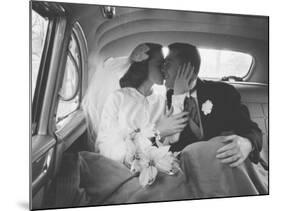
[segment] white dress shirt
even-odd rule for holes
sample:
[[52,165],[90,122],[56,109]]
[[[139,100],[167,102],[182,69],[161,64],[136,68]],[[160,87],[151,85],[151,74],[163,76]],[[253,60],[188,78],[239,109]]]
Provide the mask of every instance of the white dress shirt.
[[[201,134],[203,137],[203,129],[200,115],[200,111],[198,101],[197,94],[197,90],[192,91],[194,92],[187,92],[183,94],[179,95],[172,95],[172,102],[173,110],[173,114],[177,114],[183,112],[184,110],[184,103],[185,97],[190,97],[190,96],[194,98],[196,103],[199,117],[199,125]],[[174,143],[179,139],[180,133],[178,133],[171,136],[167,137],[164,144],[173,143]]]

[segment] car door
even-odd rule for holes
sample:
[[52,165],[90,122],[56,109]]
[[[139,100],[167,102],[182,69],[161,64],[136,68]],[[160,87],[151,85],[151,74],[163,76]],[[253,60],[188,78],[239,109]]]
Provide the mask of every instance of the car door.
[[85,38],[80,25],[71,18],[60,4],[41,2],[31,2],[31,38],[32,42],[31,49],[31,77],[32,81],[31,92],[31,121],[30,160],[31,166],[30,181],[31,187],[30,191],[31,205],[31,209],[41,208],[46,198],[45,196],[52,181],[59,169],[62,155],[86,130],[86,125],[83,113],[81,109],[81,102],[86,86],[86,69],[87,48]]

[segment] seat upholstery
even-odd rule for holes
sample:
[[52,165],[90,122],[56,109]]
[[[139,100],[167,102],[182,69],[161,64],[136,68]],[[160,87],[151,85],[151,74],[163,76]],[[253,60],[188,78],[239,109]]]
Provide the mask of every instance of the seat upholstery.
[[268,86],[264,85],[254,84],[248,84],[237,83],[233,84],[237,89],[240,92],[241,96],[242,103],[248,107],[250,114],[251,119],[258,124],[259,128],[262,130],[263,136],[263,146],[261,154],[262,158],[268,163],[268,130],[269,132],[268,125]]

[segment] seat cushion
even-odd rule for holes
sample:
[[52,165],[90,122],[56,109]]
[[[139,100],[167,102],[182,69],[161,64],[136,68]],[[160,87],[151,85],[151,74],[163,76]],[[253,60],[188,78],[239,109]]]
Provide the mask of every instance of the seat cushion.
[[240,92],[241,96],[242,103],[248,107],[250,114],[251,119],[258,124],[259,128],[262,130],[263,136],[263,146],[261,154],[261,156],[268,164],[268,109],[268,86],[255,84],[233,84],[236,88],[239,92]]

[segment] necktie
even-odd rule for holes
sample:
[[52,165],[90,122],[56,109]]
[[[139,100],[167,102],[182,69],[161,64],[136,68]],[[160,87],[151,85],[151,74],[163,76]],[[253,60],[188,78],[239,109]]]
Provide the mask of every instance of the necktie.
[[170,89],[166,92],[167,104],[168,109],[170,109],[172,104],[172,96],[174,91],[172,90],[174,89]]
[[190,97],[186,97],[184,101],[184,111],[190,112],[189,113],[189,117],[190,117],[189,121],[189,125],[191,130],[195,136],[199,139],[203,138],[202,137],[202,135],[200,127],[199,111],[198,110],[196,100],[191,95]]

